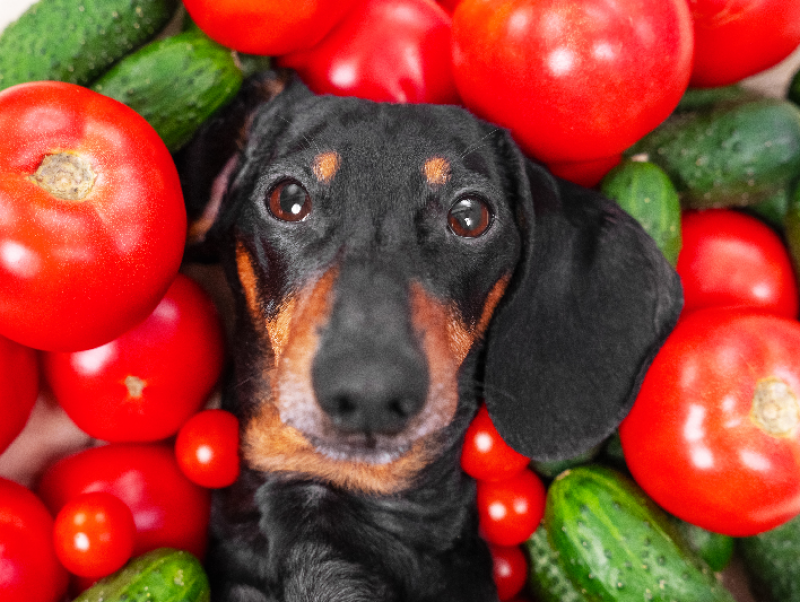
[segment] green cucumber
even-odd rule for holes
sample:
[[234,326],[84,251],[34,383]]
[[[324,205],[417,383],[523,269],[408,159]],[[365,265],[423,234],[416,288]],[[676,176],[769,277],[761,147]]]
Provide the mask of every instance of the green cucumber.
[[178,8],[178,0],[39,0],[0,34],[0,89],[28,81],[51,80],[87,85],[125,55],[153,38],[163,29]]
[[684,207],[697,208],[748,206],[768,199],[786,189],[800,171],[800,108],[785,99],[759,99],[720,107],[709,111],[675,115],[634,145],[628,152],[629,156],[644,153],[651,161],[663,168],[677,189]]
[[603,179],[600,185],[601,192],[610,199],[614,200],[628,213],[637,220],[653,239],[668,261],[675,267],[681,246],[681,206],[677,191],[665,171],[651,162],[634,159],[623,161],[609,172]]
[[719,584],[713,572],[687,548],[665,513],[632,481],[611,469],[599,466],[588,466],[566,471],[551,484],[547,497],[545,519],[553,547],[564,561],[564,568],[569,577],[589,600],[607,602],[641,602],[647,600],[659,602],[733,602],[733,596]]
[[755,536],[739,539],[737,543],[738,550],[743,560],[746,575],[754,592],[765,602],[800,602],[800,516],[780,526]]
[[680,113],[684,112],[703,111],[726,104],[738,103],[747,100],[753,100],[757,94],[737,84],[732,85],[713,88],[688,88],[685,92],[675,110]]
[[796,276],[800,283],[800,182],[798,182],[790,192],[788,200],[788,205],[783,224],[783,231]]
[[135,558],[117,572],[103,579],[77,597],[73,602],[208,602],[210,598],[209,583],[205,572],[199,560],[188,552],[167,548],[161,548],[144,554]]
[[563,567],[558,554],[549,543],[547,529],[543,522],[529,539],[522,546],[528,557],[530,570],[528,584],[529,589],[538,602],[586,602],[586,598],[579,592],[575,585],[568,577]]
[[674,524],[688,546],[693,551],[715,572],[720,572],[726,568],[732,559],[735,547],[735,541],[733,537],[709,531],[675,517],[671,517]]
[[213,41],[199,30],[192,30],[153,42],[123,59],[94,83],[92,89],[126,104],[142,115],[159,134],[172,153],[182,147],[210,116],[234,97],[242,85],[243,75],[235,53]]

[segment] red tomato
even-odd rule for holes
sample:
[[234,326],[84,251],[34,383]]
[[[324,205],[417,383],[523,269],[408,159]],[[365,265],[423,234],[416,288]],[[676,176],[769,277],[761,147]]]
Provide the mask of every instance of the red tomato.
[[56,557],[52,539],[53,519],[45,506],[30,490],[12,481],[0,477],[0,599],[4,602],[59,602],[65,594],[68,583],[68,574]]
[[795,0],[688,0],[694,23],[695,45],[694,63],[690,84],[697,87],[711,87],[731,84],[773,66],[785,58],[800,45],[800,4]]
[[38,490],[43,500],[53,513],[57,514],[66,503],[83,493],[98,491],[111,493],[126,503],[132,512],[137,531],[134,556],[159,547],[172,547],[189,551],[199,557],[204,555],[207,540],[206,533],[210,509],[210,492],[190,482],[179,469],[171,448],[165,444],[112,443],[107,445],[87,449],[62,459],[49,467],[42,476]]
[[210,488],[225,487],[232,484],[238,476],[240,463],[239,454],[239,421],[232,413],[219,409],[210,409],[195,414],[183,425],[178,433],[175,444],[175,453],[179,466],[189,479],[202,486]]
[[546,491],[542,482],[531,470],[526,469],[503,481],[477,481],[477,503],[481,536],[489,543],[504,546],[518,545],[528,539],[538,526],[544,514]]
[[619,154],[662,122],[675,108],[688,84],[692,58],[692,26],[686,0],[462,0],[453,14],[453,54],[455,82],[465,105],[480,116],[508,128],[526,152],[549,164],[587,161]]
[[490,481],[504,480],[524,470],[530,464],[530,459],[517,452],[508,445],[497,431],[492,422],[485,405],[482,404],[466,431],[461,457],[461,465],[463,470],[475,479]]
[[351,8],[356,0],[184,0],[184,6],[195,23],[210,37],[223,45],[241,52],[262,55],[278,55],[315,46]]
[[620,435],[626,461],[635,479],[654,500],[672,514],[708,530],[732,536],[748,536],[773,528],[800,513],[800,325],[796,320],[741,310],[709,309],[694,312],[680,321],[647,373],[633,409],[621,425]]
[[73,574],[85,577],[96,578],[107,576],[121,568],[132,556],[136,531],[132,514],[127,505],[114,495],[100,491],[96,491],[79,495],[66,503],[61,509],[55,519],[54,530],[54,542],[56,553],[63,565]]
[[504,601],[509,600],[518,594],[528,581],[528,564],[524,553],[519,546],[503,546],[489,545],[493,563],[493,577],[497,590],[499,600]]
[[571,182],[590,188],[595,186],[600,183],[605,175],[612,169],[619,164],[622,159],[622,154],[617,154],[609,157],[578,162],[558,163],[550,163],[548,166],[553,174]]
[[156,306],[176,274],[182,258],[186,229],[186,215],[177,171],[168,150],[151,126],[137,113],[121,103],[80,86],[59,82],[33,82],[12,87],[0,92],[0,130],[5,140],[0,155],[0,291],[0,334],[34,348],[65,350],[85,349],[105,343],[142,321]]
[[221,374],[224,352],[224,336],[218,314],[212,301],[199,285],[186,276],[179,274],[157,307],[147,319],[115,340],[94,349],[69,353],[53,352],[43,354],[43,367],[46,378],[60,404],[78,427],[95,438],[107,441],[155,441],[175,434],[183,423],[203,405]]
[[279,59],[279,65],[297,70],[303,80],[314,92],[359,97],[377,101],[443,103],[458,103],[458,97],[453,79],[450,51],[451,37],[451,17],[433,0],[362,0],[322,42],[309,50],[288,54]]
[[36,352],[1,336],[0,337],[0,452],[1,454],[23,429],[30,415],[39,391],[39,378]]
[[780,237],[766,225],[756,218],[730,209],[714,209],[702,211],[686,211],[682,217],[682,245],[676,268],[683,284],[685,301],[684,314],[705,307],[734,306],[758,308],[766,312],[792,318],[798,316],[798,291],[790,256]]

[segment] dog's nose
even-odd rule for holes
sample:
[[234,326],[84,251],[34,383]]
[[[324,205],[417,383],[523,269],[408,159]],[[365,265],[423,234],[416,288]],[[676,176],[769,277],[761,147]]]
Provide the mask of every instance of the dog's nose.
[[422,408],[427,398],[429,375],[427,362],[413,329],[407,282],[401,275],[386,265],[378,266],[368,263],[348,263],[342,267],[335,286],[334,301],[328,321],[321,333],[320,342],[312,364],[312,379],[317,402],[338,429],[347,433],[394,434],[402,430]]
[[348,433],[385,434],[396,434],[406,426],[409,420],[421,410],[427,394],[426,366],[416,357],[405,355],[396,349],[372,349],[361,349],[334,355],[330,357],[318,357],[315,363],[314,384],[318,403],[338,429]]

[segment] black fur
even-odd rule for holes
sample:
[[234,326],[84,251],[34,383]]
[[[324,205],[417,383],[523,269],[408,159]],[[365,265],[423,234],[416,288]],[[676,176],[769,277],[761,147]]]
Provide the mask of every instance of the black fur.
[[[460,471],[459,458],[464,432],[483,395],[501,434],[523,454],[548,460],[581,452],[609,435],[628,410],[647,365],[676,320],[682,302],[678,279],[644,231],[613,203],[596,194],[555,179],[541,167],[524,158],[507,133],[456,107],[380,104],[349,98],[316,97],[294,79],[273,99],[264,99],[263,91],[281,86],[273,73],[252,80],[232,110],[210,124],[177,159],[189,205],[197,216],[205,210],[213,177],[224,169],[226,193],[205,240],[225,267],[236,302],[235,376],[223,403],[248,423],[275,396],[264,373],[275,357],[252,314],[252,295],[266,320],[279,314],[284,299],[297,294],[310,275],[335,267],[337,274],[329,317],[322,328],[311,377],[326,428],[304,432],[326,454],[359,461],[377,451],[389,454],[414,441],[408,426],[424,410],[431,357],[415,327],[413,288],[419,285],[466,329],[479,328],[498,282],[511,282],[490,323],[457,369],[457,408],[448,423],[421,437],[439,451],[404,487],[387,494],[368,494],[298,471],[264,472],[248,467],[238,482],[215,498],[209,567],[216,602],[403,600],[495,601],[488,550],[477,533],[473,482]],[[313,217],[295,224],[272,218],[264,201],[287,177],[301,182],[313,200]],[[485,200],[494,217],[486,234],[473,238],[456,237],[447,225],[452,202],[466,196]],[[316,155],[335,150],[343,160],[331,182],[314,179],[308,168]],[[254,259],[258,289],[249,293],[237,272],[237,248]],[[444,157],[449,169],[439,184],[427,183],[420,166],[429,157]],[[346,419],[335,414],[345,406],[368,406],[375,397],[380,407]],[[403,400],[403,415],[385,416],[384,409],[396,407]],[[377,394],[369,387],[381,379]]]

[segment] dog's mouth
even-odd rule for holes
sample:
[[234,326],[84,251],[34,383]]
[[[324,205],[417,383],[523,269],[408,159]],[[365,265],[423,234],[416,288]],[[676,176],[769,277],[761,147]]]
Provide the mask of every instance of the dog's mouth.
[[356,435],[338,436],[334,442],[323,437],[307,436],[308,441],[318,453],[333,461],[342,462],[358,462],[375,465],[389,464],[396,461],[411,450],[412,442],[387,442],[385,437],[364,433]]

